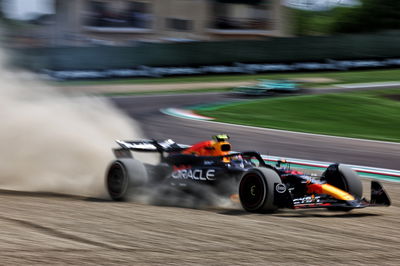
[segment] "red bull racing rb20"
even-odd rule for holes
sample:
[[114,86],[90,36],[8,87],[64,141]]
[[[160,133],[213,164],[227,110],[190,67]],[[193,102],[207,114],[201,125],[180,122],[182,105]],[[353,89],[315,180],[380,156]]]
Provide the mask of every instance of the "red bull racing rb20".
[[[237,152],[232,152],[228,135],[216,135],[212,140],[204,141],[191,146],[179,144],[171,140],[162,140],[117,141],[120,147],[114,150],[116,158],[109,166],[106,175],[106,186],[110,196],[113,200],[120,201],[125,200],[141,188],[146,187],[156,189],[159,184],[169,187],[174,188],[191,195],[199,195],[206,190],[231,199],[239,198],[241,205],[246,211],[260,213],[273,212],[282,208],[298,209],[303,208],[324,208],[336,211],[348,211],[355,209],[376,206],[390,206],[390,199],[380,183],[376,181],[371,181],[371,192],[369,201],[363,197],[363,188],[359,176],[348,166],[341,164],[332,164],[319,176],[312,176],[283,166],[280,161],[275,165],[267,164],[258,152],[253,151]],[[153,152],[159,154],[160,160],[158,164],[148,164],[135,159],[132,152]]]

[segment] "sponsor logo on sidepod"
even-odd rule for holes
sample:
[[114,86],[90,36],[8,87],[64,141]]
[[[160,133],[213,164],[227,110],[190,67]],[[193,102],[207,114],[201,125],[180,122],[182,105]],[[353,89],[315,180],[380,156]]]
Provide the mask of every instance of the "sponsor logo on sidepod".
[[214,181],[215,179],[215,169],[193,169],[187,168],[189,169],[177,169],[172,173],[171,177],[175,179],[190,179],[195,180],[210,181]]

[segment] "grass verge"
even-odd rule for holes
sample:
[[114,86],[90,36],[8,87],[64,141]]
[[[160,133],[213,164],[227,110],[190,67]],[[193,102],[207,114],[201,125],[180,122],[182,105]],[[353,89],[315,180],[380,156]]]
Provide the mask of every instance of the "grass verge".
[[261,99],[253,101],[201,109],[196,111],[200,114],[216,118],[217,121],[261,127],[339,136],[369,139],[400,142],[400,101],[393,98],[400,95],[400,89],[393,89],[316,95]]

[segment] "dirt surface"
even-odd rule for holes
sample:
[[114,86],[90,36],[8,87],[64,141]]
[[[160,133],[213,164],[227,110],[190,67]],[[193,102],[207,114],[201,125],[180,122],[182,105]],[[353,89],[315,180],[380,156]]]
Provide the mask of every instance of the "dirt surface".
[[294,81],[302,82],[315,83],[329,83],[338,82],[338,80],[330,78],[322,77],[308,77],[304,78],[295,78]]
[[236,81],[237,82],[209,82],[187,83],[161,84],[123,84],[119,85],[115,84],[107,85],[83,85],[63,86],[59,87],[61,90],[92,94],[95,93],[113,93],[136,92],[163,91],[187,90],[204,89],[223,88],[241,86],[252,85],[257,83],[253,82],[244,81],[240,82]]
[[[59,89],[66,91],[76,92],[92,94],[99,93],[125,93],[130,92],[169,91],[189,90],[204,89],[225,88],[241,86],[246,86],[253,85],[257,84],[257,81],[233,81],[231,82],[198,82],[182,83],[150,84],[126,84],[82,85],[60,86]],[[302,78],[294,79],[294,81],[312,83],[329,83],[337,81],[333,79],[326,78],[320,77],[322,78]]]
[[[386,208],[371,208],[355,210],[349,213],[308,210],[285,210],[271,215],[251,214],[244,212],[240,208],[199,210],[186,208],[154,206],[129,202],[121,203],[80,198],[0,191],[0,204],[2,212],[0,217],[1,243],[0,260],[2,265],[114,265],[118,264],[129,265],[400,265],[400,236],[399,232],[400,218],[400,183],[383,183],[393,200],[393,206]],[[369,185],[365,182],[364,190],[369,192]]]

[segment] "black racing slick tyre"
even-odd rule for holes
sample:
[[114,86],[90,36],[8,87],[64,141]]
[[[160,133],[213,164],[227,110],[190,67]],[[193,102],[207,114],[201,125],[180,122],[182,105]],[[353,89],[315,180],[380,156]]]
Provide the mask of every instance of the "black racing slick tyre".
[[[348,166],[340,164],[331,164],[321,176],[321,181],[325,181],[329,184],[349,193],[355,197],[361,200],[363,193],[363,189],[361,181],[357,173]],[[329,210],[338,211],[349,211],[352,209],[350,208],[330,207]]]
[[239,196],[242,207],[247,211],[252,212],[260,213],[264,213],[273,212],[279,208],[274,203],[274,192],[276,184],[283,184],[278,174],[274,170],[266,168],[254,168],[245,173],[241,179],[239,185]]
[[147,183],[148,177],[147,172],[145,166],[139,161],[134,159],[128,158],[120,159],[111,162],[106,174],[106,187],[109,194],[112,199],[118,201],[123,201],[127,200],[130,195],[134,192],[134,189],[142,186]]

